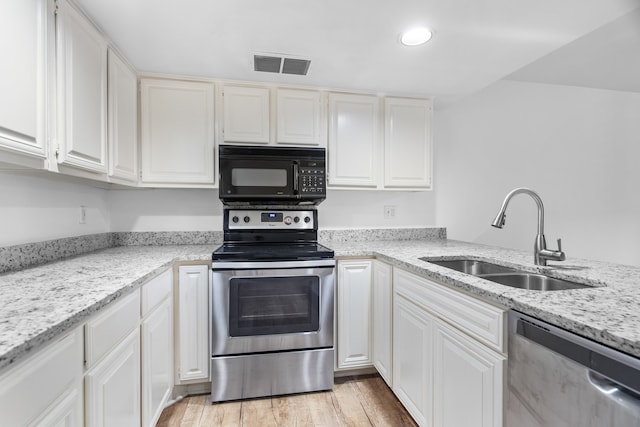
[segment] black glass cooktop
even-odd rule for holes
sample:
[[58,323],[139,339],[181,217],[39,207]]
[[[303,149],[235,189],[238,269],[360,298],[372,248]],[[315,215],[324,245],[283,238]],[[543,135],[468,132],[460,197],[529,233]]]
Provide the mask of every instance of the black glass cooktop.
[[238,261],[277,260],[279,261],[294,260],[309,260],[333,258],[334,254],[333,250],[317,243],[310,242],[298,243],[248,243],[244,242],[238,243],[228,242],[223,244],[214,251],[212,255],[212,261]]

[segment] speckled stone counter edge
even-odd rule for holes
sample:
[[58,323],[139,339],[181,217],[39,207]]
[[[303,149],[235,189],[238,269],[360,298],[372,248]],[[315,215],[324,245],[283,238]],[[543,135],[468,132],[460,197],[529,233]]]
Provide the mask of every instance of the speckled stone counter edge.
[[40,242],[23,244],[14,246],[0,247],[0,273],[11,271],[16,271],[33,266],[66,258],[114,246],[114,238],[113,233],[101,233],[82,236],[65,238]]
[[[178,245],[219,245],[223,239],[223,231],[190,231],[188,232],[119,232],[103,233],[58,239],[12,246],[0,247],[0,273],[15,271],[34,266],[106,248],[122,246],[155,246]],[[375,240],[379,241],[394,240],[421,240],[446,239],[446,228],[430,227],[428,228],[391,228],[369,229],[333,229],[319,230],[319,240],[326,242],[347,242]]]

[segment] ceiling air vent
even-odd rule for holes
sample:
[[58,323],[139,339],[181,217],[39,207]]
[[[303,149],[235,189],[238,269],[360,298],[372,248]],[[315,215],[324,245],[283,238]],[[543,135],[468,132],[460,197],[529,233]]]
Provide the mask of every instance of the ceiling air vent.
[[281,57],[268,56],[254,55],[254,71],[269,72],[279,73],[281,65],[282,59]]
[[297,58],[274,56],[258,54],[253,55],[254,71],[277,73],[300,75],[307,75],[310,65],[311,60]]
[[288,74],[305,75],[307,74],[310,64],[309,60],[296,59],[290,58],[284,58],[284,61],[282,69],[282,73]]

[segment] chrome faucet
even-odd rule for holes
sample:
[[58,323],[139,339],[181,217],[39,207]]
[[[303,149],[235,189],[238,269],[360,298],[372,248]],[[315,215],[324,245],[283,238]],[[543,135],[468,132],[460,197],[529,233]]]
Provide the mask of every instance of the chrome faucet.
[[547,266],[547,260],[559,261],[563,261],[567,258],[561,247],[561,239],[557,239],[558,245],[558,250],[547,249],[546,244],[546,240],[544,234],[544,208],[542,200],[536,192],[527,188],[516,188],[509,193],[504,200],[502,205],[491,226],[502,229],[505,224],[506,218],[506,209],[512,197],[518,194],[524,193],[529,195],[533,198],[537,205],[538,211],[538,228],[534,246],[534,261],[536,265]]

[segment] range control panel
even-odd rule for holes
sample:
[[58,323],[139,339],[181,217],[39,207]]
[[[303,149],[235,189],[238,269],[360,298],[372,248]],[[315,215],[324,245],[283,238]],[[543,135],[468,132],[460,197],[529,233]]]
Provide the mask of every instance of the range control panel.
[[310,230],[314,229],[314,210],[239,210],[231,209],[227,211],[228,215],[228,222],[227,226],[229,230],[268,229],[283,229]]

